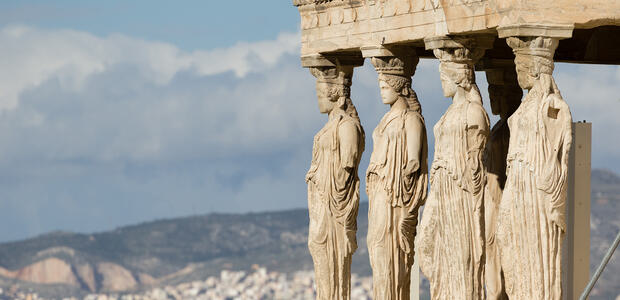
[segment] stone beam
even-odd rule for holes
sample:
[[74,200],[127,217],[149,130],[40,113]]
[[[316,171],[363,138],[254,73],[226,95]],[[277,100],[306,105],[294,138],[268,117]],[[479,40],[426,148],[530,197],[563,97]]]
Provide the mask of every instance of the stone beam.
[[[430,37],[445,35],[460,35],[497,34],[496,28],[535,26],[542,23],[573,27],[579,29],[590,29],[605,26],[620,26],[620,2],[613,0],[462,0],[447,1],[427,0],[353,0],[347,1],[325,0],[294,0],[294,4],[298,7],[301,18],[302,40],[302,55],[356,50],[366,45],[417,44]],[[561,32],[539,33],[538,36],[552,36],[565,34]]]

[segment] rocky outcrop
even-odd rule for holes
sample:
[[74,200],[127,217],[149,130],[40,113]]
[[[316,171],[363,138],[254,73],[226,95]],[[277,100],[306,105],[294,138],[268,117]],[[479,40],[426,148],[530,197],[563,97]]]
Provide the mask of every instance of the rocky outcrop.
[[106,291],[125,291],[136,287],[138,283],[130,271],[117,264],[106,262],[97,264],[97,272],[101,275],[102,279],[101,284],[101,290]]
[[0,267],[0,276],[41,284],[65,284],[79,286],[80,284],[76,275],[73,271],[71,265],[60,259],[52,257],[34,263],[16,271],[7,270]]
[[23,268],[16,270],[8,270],[0,267],[0,276],[19,280],[37,284],[62,284],[79,287],[89,290],[91,292],[103,291],[110,292],[118,292],[130,290],[134,288],[140,283],[149,285],[157,283],[157,280],[145,273],[140,274],[138,281],[130,271],[120,265],[108,262],[102,262],[96,265],[96,268],[87,263],[73,265],[61,259],[55,257],[51,257],[36,262]]

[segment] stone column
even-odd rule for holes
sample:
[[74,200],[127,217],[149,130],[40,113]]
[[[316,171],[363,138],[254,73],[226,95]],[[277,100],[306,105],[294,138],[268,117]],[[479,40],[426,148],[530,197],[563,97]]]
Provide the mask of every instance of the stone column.
[[359,200],[359,188],[358,167],[364,147],[364,133],[356,110],[350,97],[351,80],[354,66],[363,63],[362,57],[346,58],[314,56],[302,58],[302,64],[310,70],[317,80],[316,84],[319,112],[329,115],[325,125],[316,135],[314,139],[312,160],[310,168],[306,176],[308,187],[309,228],[308,245],[314,263],[317,300],[350,300],[350,277],[351,259],[357,247],[356,235]]
[[492,113],[499,116],[500,120],[495,124],[491,130],[484,155],[484,162],[487,178],[484,197],[485,225],[485,282],[487,299],[494,300],[508,300],[504,287],[504,276],[501,270],[499,256],[497,252],[495,236],[498,210],[506,180],[506,160],[510,135],[508,123],[508,119],[520,105],[523,92],[518,83],[514,62],[510,60],[498,60],[484,59],[479,66],[485,71],[488,84],[488,90]]
[[422,271],[430,282],[431,299],[484,299],[483,283],[484,257],[484,217],[483,196],[486,177],[482,157],[489,134],[489,119],[483,107],[480,92],[475,81],[474,65],[492,43],[493,38],[439,37],[425,40],[426,49],[431,49],[440,62],[440,74],[444,96],[452,98],[453,102],[434,128],[435,140],[434,159],[430,173],[430,194],[422,217],[420,234],[416,243]]
[[510,143],[507,158],[507,180],[499,207],[497,237],[501,266],[505,276],[506,292],[510,299],[562,299],[562,243],[566,228],[565,212],[569,153],[571,146],[571,114],[568,106],[561,96],[552,74],[554,66],[553,56],[560,38],[570,36],[573,27],[543,26],[513,26],[498,29],[500,37],[506,37],[508,45],[513,49],[519,86],[529,91],[522,103],[509,120],[510,132]]
[[373,272],[373,299],[410,299],[410,278],[414,261],[414,246],[419,208],[426,201],[428,173],[427,164],[427,143],[425,123],[417,96],[411,87],[412,79],[418,59],[413,49],[376,47],[361,48],[364,57],[370,57],[379,75],[382,102],[391,106],[373,133],[373,150],[366,176],[367,192],[369,197],[368,230],[367,243],[370,261]]

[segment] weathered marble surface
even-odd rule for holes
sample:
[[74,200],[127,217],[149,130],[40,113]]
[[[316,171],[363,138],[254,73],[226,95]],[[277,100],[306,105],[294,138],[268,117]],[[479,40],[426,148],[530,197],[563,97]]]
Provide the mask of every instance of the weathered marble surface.
[[410,282],[411,268],[414,261],[414,245],[419,207],[425,203],[427,191],[427,144],[425,123],[417,97],[411,86],[411,79],[418,61],[412,52],[407,55],[382,57],[373,57],[372,61],[378,73],[382,100],[384,104],[390,105],[390,109],[381,120],[373,133],[373,151],[366,175],[367,191],[369,197],[368,230],[367,243],[370,261],[373,272],[373,299],[410,299]]
[[572,141],[571,130],[571,114],[568,106],[562,97],[552,75],[554,65],[553,55],[558,43],[558,39],[549,37],[508,37],[507,42],[514,49],[516,69],[520,86],[529,91],[522,103],[509,119],[510,141],[507,159],[507,180],[499,209],[497,239],[501,262],[506,281],[506,291],[510,299],[562,299],[561,272],[562,241],[566,227],[565,221],[566,189],[568,166],[568,155]]
[[475,82],[474,63],[484,54],[484,48],[474,39],[453,39],[447,38],[437,41],[427,41],[427,46],[434,48],[434,53],[440,60],[440,74],[444,96],[454,99],[452,103],[434,128],[435,140],[434,159],[430,173],[430,192],[420,226],[420,235],[416,241],[421,269],[430,282],[431,299],[484,299],[483,281],[484,259],[484,187],[486,178],[482,157],[489,133],[489,119],[483,107],[480,92]]
[[310,222],[309,227],[308,246],[314,262],[317,292],[317,299],[324,300],[341,299],[346,300],[351,298],[350,279],[351,258],[357,247],[356,235],[359,200],[359,188],[358,167],[364,147],[364,133],[356,110],[350,98],[350,90],[353,67],[337,65],[336,67],[317,67],[310,70],[317,79],[317,90],[319,109],[321,113],[328,114],[328,120],[324,127],[317,133],[314,139],[312,162],[306,177],[308,185],[308,203]]

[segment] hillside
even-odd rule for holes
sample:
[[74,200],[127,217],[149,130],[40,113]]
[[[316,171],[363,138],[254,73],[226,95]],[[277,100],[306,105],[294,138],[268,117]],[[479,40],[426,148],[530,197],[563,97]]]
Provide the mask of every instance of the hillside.
[[[0,288],[9,289],[18,285],[22,288],[33,289],[41,294],[50,296],[83,295],[88,292],[126,291],[203,279],[212,275],[219,275],[221,270],[251,270],[254,264],[263,266],[270,270],[290,273],[294,271],[312,269],[312,263],[306,244],[308,218],[306,208],[286,211],[243,214],[213,214],[157,221],[119,228],[113,231],[91,234],[55,232],[22,241],[0,244]],[[620,227],[620,178],[611,172],[594,170],[592,178],[592,256],[591,260],[592,270],[596,267]],[[359,248],[354,257],[352,272],[364,276],[370,276],[370,269],[365,239],[367,224],[367,203],[361,203],[358,220],[358,242]],[[597,285],[593,299],[611,299],[619,294],[620,254],[617,253]]]

